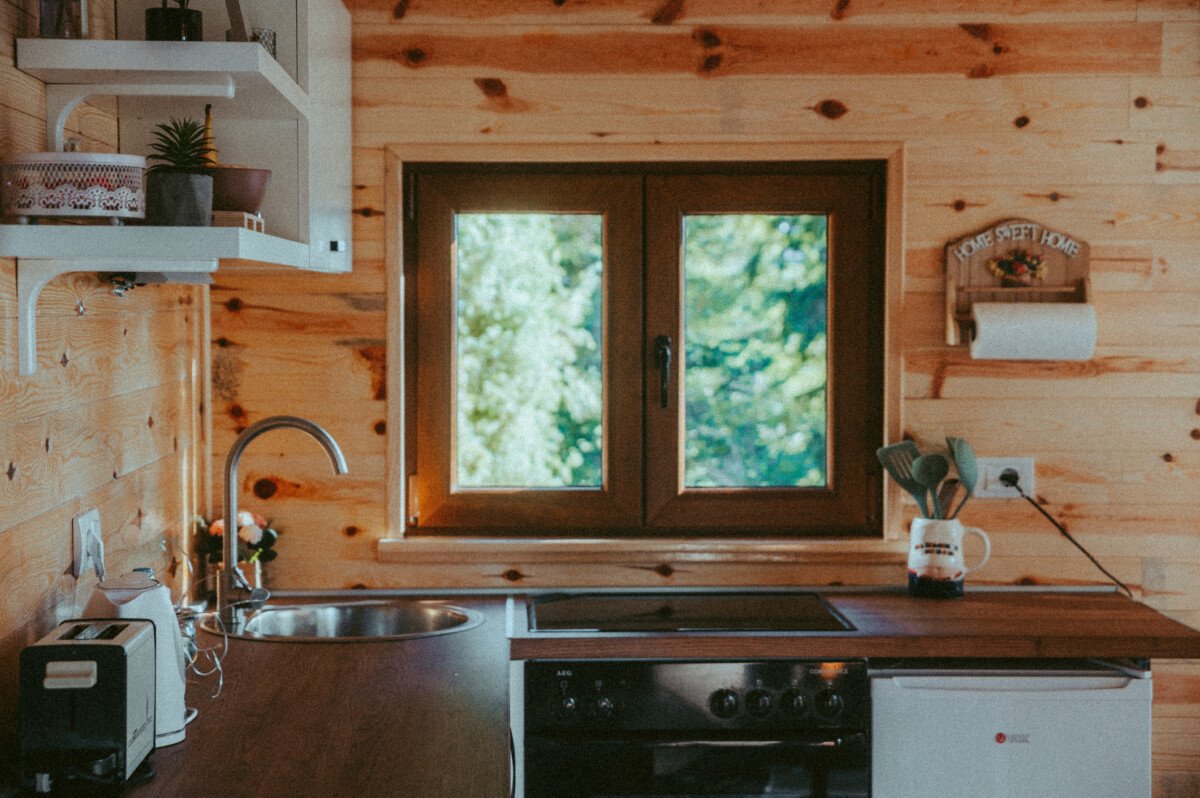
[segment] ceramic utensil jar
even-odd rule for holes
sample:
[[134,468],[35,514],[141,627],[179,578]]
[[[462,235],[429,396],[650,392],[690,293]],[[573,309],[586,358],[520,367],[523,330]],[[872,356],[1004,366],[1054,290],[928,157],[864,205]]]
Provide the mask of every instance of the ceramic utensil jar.
[[[937,598],[957,597],[962,595],[965,575],[983,566],[990,556],[990,541],[986,533],[976,527],[965,527],[957,519],[939,520],[917,517],[911,524],[908,564],[908,581],[909,593],[914,596]],[[964,565],[963,542],[965,534],[975,534],[982,540],[984,547],[982,559],[969,569]]]

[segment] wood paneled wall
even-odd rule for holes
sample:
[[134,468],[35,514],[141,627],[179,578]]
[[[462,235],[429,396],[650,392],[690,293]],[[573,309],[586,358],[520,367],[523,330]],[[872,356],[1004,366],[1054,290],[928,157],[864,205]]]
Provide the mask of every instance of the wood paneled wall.
[[[148,565],[182,592],[186,569],[181,566],[186,524],[197,496],[197,451],[204,449],[197,396],[203,391],[199,357],[203,353],[207,290],[184,286],[145,286],[119,298],[93,273],[72,273],[51,281],[37,302],[38,369],[34,375],[18,377],[16,259],[0,259],[0,596],[0,784],[6,784],[7,763],[15,756],[18,658],[21,649],[82,610],[98,579],[90,570],[77,580],[72,575],[72,517],[92,508],[99,509],[108,575],[116,575],[135,567]],[[45,150],[45,98],[43,84],[14,68],[14,39],[38,36],[36,0],[0,0],[0,154]],[[68,121],[69,135],[82,136],[85,151],[117,151],[115,117],[100,103],[79,108]],[[103,39],[113,34],[113,3],[89,2],[92,36]]]
[[[960,0],[543,0],[346,0],[353,13],[355,272],[345,276],[220,274],[213,293],[214,449],[223,453],[237,429],[271,412],[299,413],[327,426],[345,447],[353,473],[336,479],[313,443],[277,433],[256,442],[243,461],[242,502],[276,518],[283,532],[270,581],[290,587],[346,586],[749,583],[902,583],[902,534],[915,508],[906,498],[892,501],[891,542],[834,549],[809,545],[734,550],[631,546],[517,552],[481,544],[389,543],[377,551],[388,531],[388,401],[389,336],[387,239],[400,223],[386,164],[433,145],[527,145],[534,158],[554,145],[658,147],[666,156],[681,144],[777,142],[790,157],[805,158],[830,143],[899,143],[904,167],[899,290],[889,299],[895,359],[900,361],[898,429],[930,449],[950,433],[967,437],[982,456],[1034,456],[1039,502],[1146,602],[1185,622],[1200,625],[1200,277],[1200,8],[1194,0],[1012,0],[982,4]],[[978,362],[944,344],[942,246],[968,232],[1006,217],[1026,217],[1090,241],[1099,337],[1095,358],[1085,363]],[[979,582],[1100,585],[1104,578],[1027,504],[977,500],[962,518],[991,532],[995,551]],[[1164,663],[1156,666],[1155,779],[1157,796],[1200,795],[1200,664]]]

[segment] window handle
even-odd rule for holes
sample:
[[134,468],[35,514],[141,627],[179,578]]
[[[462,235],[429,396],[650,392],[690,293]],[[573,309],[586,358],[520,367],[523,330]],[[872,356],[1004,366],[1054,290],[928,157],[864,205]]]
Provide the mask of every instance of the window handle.
[[661,408],[667,408],[669,403],[669,384],[671,368],[671,337],[664,335],[658,335],[654,343],[654,355],[655,367],[659,370],[660,382],[660,404]]

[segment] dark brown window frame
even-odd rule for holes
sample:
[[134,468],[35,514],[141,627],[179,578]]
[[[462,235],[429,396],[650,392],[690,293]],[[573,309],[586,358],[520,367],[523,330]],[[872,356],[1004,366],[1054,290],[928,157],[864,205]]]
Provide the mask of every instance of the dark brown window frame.
[[[405,535],[504,538],[593,537],[617,538],[882,537],[882,478],[873,453],[883,441],[884,394],[885,194],[887,163],[881,160],[719,163],[601,163],[512,164],[406,163],[404,246],[406,395],[406,475],[419,474],[417,498],[421,516],[408,524]],[[450,303],[430,302],[430,295],[447,296],[449,276],[432,264],[450,262],[446,242],[431,244],[439,225],[460,211],[583,210],[607,212],[631,201],[626,182],[631,175],[646,181],[698,181],[704,188],[684,191],[661,219],[645,214],[645,253],[637,252],[647,276],[634,295],[616,263],[606,252],[606,268],[618,282],[606,299],[606,330],[622,331],[620,344],[643,358],[607,358],[622,373],[606,375],[606,471],[603,489],[455,491],[449,483],[452,407],[450,368],[453,339]],[[681,341],[676,297],[655,264],[679,249],[678,239],[649,229],[679,229],[670,220],[683,213],[779,211],[779,195],[755,190],[754,183],[791,185],[785,196],[805,198],[802,212],[831,214],[831,368],[829,400],[833,444],[829,487],[822,489],[683,489],[675,469],[677,444],[649,446],[645,440],[662,440],[679,395],[665,416],[649,411],[645,398],[658,390],[651,345],[663,317],[670,319],[663,331]],[[561,198],[549,208],[537,192],[513,195],[504,184],[517,174]],[[628,257],[632,251],[627,230],[616,235],[606,224],[606,240]],[[637,313],[637,323],[613,321]],[[581,188],[594,177],[598,190]],[[722,191],[719,182],[743,185]],[[630,404],[635,406],[636,423],[629,419]],[[667,479],[644,480],[648,472]]]

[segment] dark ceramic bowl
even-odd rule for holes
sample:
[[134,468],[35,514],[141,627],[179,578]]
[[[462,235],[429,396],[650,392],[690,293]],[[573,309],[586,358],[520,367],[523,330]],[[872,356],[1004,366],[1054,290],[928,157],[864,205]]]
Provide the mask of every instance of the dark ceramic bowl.
[[213,211],[238,211],[253,214],[259,213],[271,176],[271,170],[240,166],[222,165],[213,169]]

